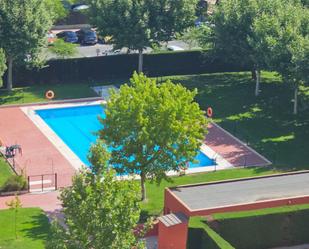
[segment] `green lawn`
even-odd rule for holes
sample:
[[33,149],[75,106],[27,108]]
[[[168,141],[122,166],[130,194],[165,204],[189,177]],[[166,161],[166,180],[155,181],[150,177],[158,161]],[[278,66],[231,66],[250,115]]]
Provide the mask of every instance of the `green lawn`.
[[45,94],[47,90],[53,90],[55,94],[55,100],[70,99],[78,98],[93,97],[97,96],[91,89],[89,85],[80,83],[76,84],[63,84],[55,85],[51,87],[41,85],[37,86],[32,86],[20,88],[16,88],[9,94],[4,90],[0,90],[0,105],[9,104],[19,104],[28,103],[41,102],[46,101]]
[[15,239],[14,224],[14,212],[10,210],[0,210],[0,249],[23,249],[27,248],[36,249],[43,249],[46,240],[49,232],[49,226],[48,219],[40,209],[36,208],[22,208],[24,209],[19,209],[17,219],[17,234],[19,238]]
[[2,186],[5,182],[13,173],[10,168],[8,164],[2,159],[4,158],[0,157],[0,190]]
[[309,141],[309,109],[302,110],[309,104],[308,96],[309,94],[309,88],[304,88],[300,97],[300,113],[296,116],[292,114],[292,104],[293,90],[286,84],[282,83],[281,79],[273,73],[263,71],[262,76],[261,93],[259,97],[254,97],[254,89],[255,85],[251,77],[250,73],[226,73],[190,76],[169,77],[175,82],[178,82],[189,88],[197,88],[199,92],[197,100],[200,105],[204,110],[209,106],[213,106],[215,121],[224,128],[244,141],[248,141],[250,145],[259,152],[271,160],[278,169],[309,169],[309,159],[308,155]]

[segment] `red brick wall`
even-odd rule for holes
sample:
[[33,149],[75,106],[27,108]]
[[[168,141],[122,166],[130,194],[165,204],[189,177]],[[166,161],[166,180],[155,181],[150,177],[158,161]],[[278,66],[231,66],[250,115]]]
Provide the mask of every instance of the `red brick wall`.
[[168,188],[165,189],[164,202],[164,214],[172,213],[181,212],[188,216],[189,218],[191,215],[191,213],[189,209],[174,195],[171,192]]
[[187,238],[188,228],[188,224],[187,222],[167,227],[161,222],[159,222],[158,244],[158,249],[186,249]]

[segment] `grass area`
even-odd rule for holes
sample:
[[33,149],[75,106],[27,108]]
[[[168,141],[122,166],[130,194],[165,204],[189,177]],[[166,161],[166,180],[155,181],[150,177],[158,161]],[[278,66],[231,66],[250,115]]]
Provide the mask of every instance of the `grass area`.
[[55,100],[70,99],[78,98],[93,97],[97,96],[91,89],[89,85],[80,83],[78,84],[62,84],[50,86],[40,85],[36,86],[32,86],[20,88],[15,88],[12,92],[8,94],[8,92],[4,90],[0,90],[0,105],[7,104],[19,104],[28,103],[41,102],[46,101],[45,94],[47,90],[53,90],[55,94]]
[[210,74],[191,76],[181,76],[169,77],[173,82],[178,82],[191,89],[197,88],[199,92],[197,97],[197,101],[204,110],[211,105],[213,109],[215,121],[224,128],[244,141],[271,160],[276,168],[283,169],[309,169],[309,159],[308,155],[309,141],[309,112],[307,108],[309,104],[308,98],[309,94],[309,87],[303,88],[300,97],[299,109],[300,111],[298,115],[292,115],[292,106],[293,90],[286,84],[275,73],[267,72],[263,72],[262,76],[261,93],[259,97],[254,97],[254,91],[255,83],[251,78],[251,73],[230,73]]
[[8,164],[2,159],[4,158],[0,157],[0,190],[1,188],[6,181],[13,173],[10,168]]
[[142,211],[142,217],[150,215],[158,215],[162,212],[164,200],[164,188],[174,186],[188,184],[207,182],[214,181],[240,178],[256,176],[270,174],[279,173],[275,171],[268,168],[248,168],[244,169],[233,169],[217,171],[215,172],[203,173],[178,177],[173,177],[172,182],[162,181],[160,185],[158,185],[155,183],[151,183],[147,182],[146,186],[147,196],[147,202],[141,203]]
[[34,208],[23,208],[19,210],[17,216],[17,231],[18,239],[15,238],[14,223],[14,211],[10,210],[0,210],[0,248],[11,249],[22,249],[26,248],[37,249],[41,249],[45,248],[45,242],[47,238],[49,230],[49,226],[48,219],[40,209]]

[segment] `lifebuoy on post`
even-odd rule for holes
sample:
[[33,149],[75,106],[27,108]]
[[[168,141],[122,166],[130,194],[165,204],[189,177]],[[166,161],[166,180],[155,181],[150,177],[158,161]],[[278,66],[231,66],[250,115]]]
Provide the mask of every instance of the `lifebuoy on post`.
[[54,92],[52,90],[48,90],[45,95],[46,98],[50,100],[54,98],[55,96]]
[[213,115],[213,109],[210,107],[208,107],[207,110],[207,115],[210,119]]

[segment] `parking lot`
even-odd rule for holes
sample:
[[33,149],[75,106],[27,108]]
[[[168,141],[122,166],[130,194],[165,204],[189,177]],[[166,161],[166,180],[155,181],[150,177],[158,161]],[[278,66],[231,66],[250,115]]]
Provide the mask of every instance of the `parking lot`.
[[[109,44],[102,44],[98,43],[95,45],[83,45],[77,44],[77,49],[76,54],[72,57],[76,58],[85,57],[106,56],[108,56],[128,53],[128,49],[124,48],[120,50],[113,50],[113,45]],[[171,46],[175,46],[185,50],[189,49],[189,47],[186,43],[182,41],[174,40],[175,41],[171,41],[166,45]],[[56,58],[58,56],[52,53],[47,50],[46,55],[47,59],[51,59]],[[54,35],[66,30],[62,29],[64,30],[51,30]],[[152,49],[150,48],[146,48],[143,53],[151,53]],[[79,29],[70,29],[70,31],[76,31]],[[137,51],[132,51],[131,49],[130,53],[137,53]]]

